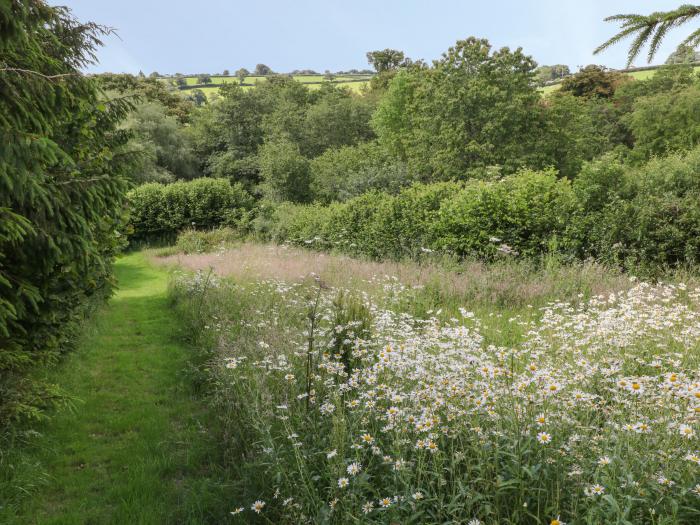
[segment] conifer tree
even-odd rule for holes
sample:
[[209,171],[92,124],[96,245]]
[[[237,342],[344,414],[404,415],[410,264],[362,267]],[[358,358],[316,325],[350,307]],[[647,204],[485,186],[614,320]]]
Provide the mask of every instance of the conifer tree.
[[81,68],[95,60],[95,51],[107,29],[75,20],[68,9],[51,7],[41,0],[7,0],[0,3],[0,428],[12,420],[41,416],[43,408],[58,399],[55,388],[28,378],[28,370],[52,362],[71,345],[79,319],[93,299],[107,295],[111,288],[111,260],[121,245],[119,230],[123,222],[128,156],[120,154],[127,136],[115,126],[132,107],[126,99],[108,100],[98,91],[95,81],[81,73]]

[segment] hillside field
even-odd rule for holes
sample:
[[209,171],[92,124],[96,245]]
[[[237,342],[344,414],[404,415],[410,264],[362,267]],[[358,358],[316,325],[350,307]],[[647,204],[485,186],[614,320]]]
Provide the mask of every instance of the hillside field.
[[[363,86],[367,85],[371,75],[361,74],[363,75],[337,75],[332,82],[336,85],[349,88],[353,92],[359,93]],[[215,84],[234,83],[239,84],[239,79],[234,75],[224,76],[211,76],[212,85],[198,87],[209,97],[218,92],[220,87]],[[321,74],[317,75],[293,75],[293,79],[306,85],[311,89],[318,89],[326,80],[324,75]],[[254,88],[256,84],[267,81],[267,76],[251,75],[244,79],[243,85],[243,89],[249,89]],[[195,75],[185,77],[188,86],[198,86],[198,77]],[[169,82],[173,79],[169,78],[160,78],[165,82]],[[187,93],[188,89],[183,89],[183,93]]]

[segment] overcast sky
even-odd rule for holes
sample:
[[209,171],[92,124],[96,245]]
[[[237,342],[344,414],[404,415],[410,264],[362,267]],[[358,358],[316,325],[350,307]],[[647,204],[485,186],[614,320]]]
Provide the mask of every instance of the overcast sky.
[[[367,68],[365,52],[389,47],[403,50],[410,58],[431,60],[438,57],[457,40],[470,36],[485,37],[496,47],[521,47],[541,64],[564,63],[573,68],[593,63],[619,68],[624,66],[626,49],[623,44],[598,56],[592,56],[592,50],[616,31],[613,24],[602,22],[605,16],[620,13],[644,13],[675,8],[683,2],[677,0],[344,0],[48,0],[53,5],[68,5],[80,20],[97,22],[115,28],[120,38],[109,37],[99,55],[100,63],[90,71],[184,73],[233,71],[241,66],[252,70],[257,63],[265,63],[278,73],[296,69],[339,70]],[[680,40],[694,28],[689,25],[670,34],[654,62],[661,63]],[[645,65],[645,59],[639,59],[636,65]]]

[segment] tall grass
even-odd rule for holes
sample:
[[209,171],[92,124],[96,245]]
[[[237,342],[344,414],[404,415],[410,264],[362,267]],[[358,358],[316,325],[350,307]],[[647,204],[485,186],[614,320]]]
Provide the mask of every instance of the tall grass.
[[[472,272],[473,286],[463,272],[434,269],[427,279],[423,268],[397,265],[403,277],[419,275],[421,282],[410,284],[365,262],[330,259],[313,275],[301,280],[299,268],[283,258],[276,267],[258,253],[259,265],[241,269],[242,254],[270,248],[246,247],[237,250],[238,264],[225,255],[209,259],[217,271],[229,266],[229,277],[219,278],[214,272],[182,273],[171,284],[171,296],[187,332],[201,350],[200,377],[223,424],[220,439],[228,458],[227,468],[240,483],[231,490],[230,508],[240,523],[511,523],[655,523],[691,524],[700,519],[700,440],[700,290],[683,284],[639,284],[595,266],[529,268],[505,264]],[[516,284],[484,293],[477,290],[494,278],[509,277]]]

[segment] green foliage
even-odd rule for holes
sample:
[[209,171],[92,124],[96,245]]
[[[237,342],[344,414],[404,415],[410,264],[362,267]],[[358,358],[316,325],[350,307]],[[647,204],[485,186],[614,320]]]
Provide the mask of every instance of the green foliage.
[[273,74],[273,73],[272,69],[268,66],[264,64],[257,64],[254,71],[255,71],[255,75],[260,76],[264,76],[268,75]]
[[262,180],[262,187],[264,195],[271,200],[278,201],[305,202],[309,200],[310,194],[310,178],[308,161],[300,152],[298,146],[290,141],[281,140],[267,143],[262,147],[259,154],[260,172]]
[[252,207],[253,202],[251,197],[240,184],[232,184],[224,179],[201,178],[186,182],[177,182],[170,184],[151,183],[140,186],[129,192],[128,196],[131,209],[130,222],[133,240],[172,237],[186,228],[209,229],[223,225],[235,227],[243,225],[249,219],[248,214]]
[[550,82],[563,78],[571,74],[568,65],[558,64],[550,66],[540,66],[535,70],[536,76],[536,80],[539,85],[545,85]]
[[417,178],[410,174],[407,164],[391,156],[376,141],[360,143],[355,146],[346,146],[329,149],[311,161],[310,165],[312,192],[315,200],[326,203],[334,201],[344,201],[371,190],[377,190],[394,194]]
[[530,257],[545,254],[564,232],[575,206],[574,196],[569,182],[565,179],[557,179],[556,173],[549,171],[542,172],[522,171],[515,175],[493,182],[473,182],[469,184],[442,207],[435,227],[438,233],[434,241],[435,247],[453,252],[460,256],[476,256],[487,259],[515,253]]
[[0,9],[0,192],[0,427],[17,420],[42,417],[43,409],[61,400],[56,388],[43,382],[33,368],[51,363],[71,347],[84,312],[98,299],[111,294],[111,262],[122,245],[123,208],[128,160],[122,153],[128,135],[116,128],[132,105],[125,99],[106,100],[97,89],[96,83],[79,72],[92,61],[104,29],[91,23],[81,24],[64,8],[51,8],[42,2],[9,1]]
[[410,59],[406,58],[404,53],[400,50],[388,49],[367,52],[366,56],[369,64],[379,73],[390,71],[405,67],[411,63]]
[[303,149],[306,156],[312,158],[318,156],[331,147],[349,146],[372,139],[374,134],[370,126],[370,121],[374,106],[371,100],[352,96],[346,91],[339,89],[332,89],[324,88],[319,94],[316,102],[309,106],[305,113],[303,125],[305,132]]
[[[461,191],[462,185],[458,183],[437,183],[428,185],[417,184],[400,192],[393,198],[385,200],[378,209],[364,242],[372,246],[370,254],[378,258],[389,258],[398,260],[406,258],[419,259],[423,253],[428,253],[440,243],[436,236],[438,224],[442,213],[440,208]],[[362,238],[355,242],[363,242]]]
[[[288,179],[290,184],[305,172],[304,164],[330,148],[356,144],[374,137],[369,122],[374,105],[373,99],[353,96],[350,92],[328,84],[314,92],[299,82],[284,76],[268,77],[266,82],[254,90],[245,90],[233,84],[227,84],[222,87],[220,100],[199,111],[190,130],[195,154],[203,161],[204,173],[241,182],[252,191],[257,191],[256,187],[262,180],[262,163],[270,179],[265,181],[261,190],[278,199],[290,199],[302,202],[310,199],[307,182],[298,188],[282,189]],[[287,163],[280,156],[287,150],[292,156]]]
[[257,182],[257,166],[251,174],[251,159],[255,157],[258,148],[263,142],[262,116],[268,111],[260,94],[257,90],[246,91],[232,84],[226,84],[221,89],[221,97],[217,103],[203,107],[195,116],[191,130],[194,153],[202,160],[204,172],[216,177],[225,177],[245,184],[249,187]]
[[200,107],[205,104],[206,104],[207,100],[206,94],[200,89],[192,89],[187,96],[187,100],[191,101],[196,107]]
[[673,53],[672,52],[664,63],[668,65],[677,64],[691,64],[700,61],[700,54],[693,47],[686,45],[680,45]]
[[604,158],[586,167],[574,184],[580,207],[579,215],[570,224],[572,243],[578,242],[581,256],[592,256],[602,261],[625,266],[637,272],[656,271],[661,268],[698,264],[700,259],[700,184],[697,174],[700,169],[700,149],[696,148],[684,155],[680,154],[654,159],[639,167],[628,167],[613,157]]
[[561,84],[560,91],[565,93],[568,92],[577,97],[596,98],[601,98],[608,99],[614,96],[616,90],[630,80],[629,76],[621,72],[610,70],[602,66],[594,65],[588,65],[575,74],[565,78]]
[[613,106],[597,100],[589,100],[563,92],[558,93],[542,101],[541,114],[541,131],[535,148],[540,158],[538,164],[555,166],[561,176],[572,178],[576,177],[584,162],[592,159],[613,147],[619,127],[619,118]]
[[138,105],[126,125],[133,133],[131,144],[134,149],[141,152],[140,163],[131,173],[132,179],[140,183],[153,181],[162,182],[170,182],[176,179],[191,179],[197,175],[197,163],[192,151],[190,136],[173,117],[167,115],[166,108],[157,102],[151,102]]
[[523,165],[528,165],[532,150],[532,142],[537,135],[538,119],[536,108],[540,99],[533,82],[535,62],[519,50],[512,51],[506,48],[492,52],[489,42],[473,38],[457,42],[431,69],[420,64],[399,72],[392,81],[373,118],[373,125],[381,143],[397,156],[406,161],[418,172],[430,174],[436,179],[465,178],[471,169],[495,165],[502,165],[506,172],[513,172]]
[[517,256],[536,259],[551,254],[568,260],[593,258],[604,263],[624,267],[639,273],[657,273],[666,268],[697,264],[700,260],[700,188],[697,175],[700,170],[700,146],[686,154],[655,158],[640,167],[625,164],[619,155],[609,154],[592,163],[586,163],[573,182],[558,178],[553,170],[539,172],[527,170],[497,180],[474,180],[462,183],[417,184],[394,195],[377,192],[369,192],[341,203],[330,204],[265,206],[253,228],[261,238],[322,250],[337,250],[351,255],[379,259],[418,259],[426,252],[450,253],[460,258],[492,259]]
[[524,171],[497,181],[470,181],[464,187],[456,183],[416,185],[393,196],[376,192],[370,192],[344,202],[327,206],[289,206],[280,208],[272,219],[274,226],[268,230],[268,235],[278,242],[285,241],[319,249],[337,249],[349,254],[379,259],[417,258],[423,253],[434,251],[450,252],[462,257],[490,258],[518,254],[533,258],[546,253],[555,246],[564,235],[567,224],[574,212],[576,202],[569,181],[558,179],[553,171],[538,172]]
[[239,68],[235,73],[236,77],[239,79],[239,83],[242,85],[247,77],[251,74],[250,73],[246,68]]
[[654,155],[661,156],[671,152],[689,150],[700,142],[700,85],[695,84],[683,89],[678,89],[638,98],[633,104],[633,111],[626,116],[625,120],[634,138],[634,153],[637,158],[647,159]]
[[[136,96],[140,101],[158,103],[165,107],[166,114],[177,119],[180,124],[185,124],[190,122],[191,115],[195,108],[191,101],[167,89],[167,84],[155,78],[143,78],[128,74],[103,73],[94,77],[102,89],[108,92],[116,92],[120,94]],[[186,79],[180,75],[175,78],[176,85],[186,85]]]

